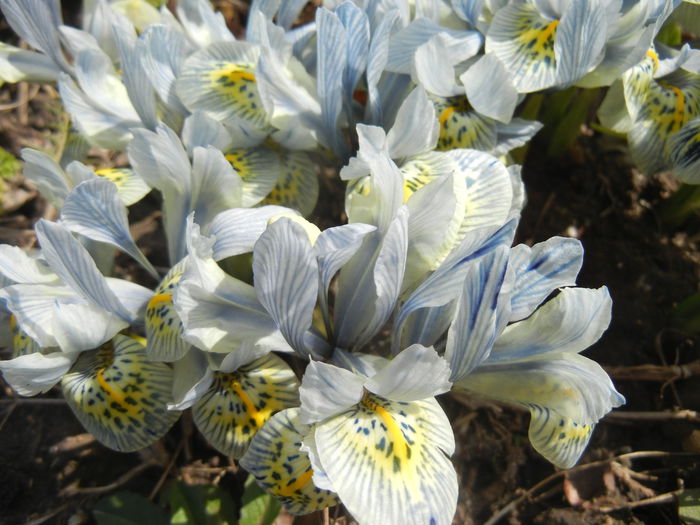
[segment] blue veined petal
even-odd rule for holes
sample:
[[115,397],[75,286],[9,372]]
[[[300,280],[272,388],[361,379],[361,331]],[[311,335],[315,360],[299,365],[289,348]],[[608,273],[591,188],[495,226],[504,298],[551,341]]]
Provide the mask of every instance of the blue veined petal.
[[390,155],[393,159],[412,156],[434,149],[437,143],[439,132],[439,123],[436,117],[435,108],[428,98],[426,92],[420,87],[416,87],[401,105],[397,114],[394,124],[387,134],[387,142]]
[[255,290],[260,301],[276,322],[281,332],[293,348],[303,356],[309,355],[304,341],[304,334],[311,326],[313,314],[318,292],[318,267],[307,232],[299,225],[288,218],[281,218],[268,226],[255,245],[253,267],[255,278]]
[[363,395],[363,388],[366,378],[351,371],[318,361],[311,360],[304,374],[299,392],[301,405],[300,412],[300,421],[306,424],[316,423],[346,410],[360,401]]
[[253,437],[276,412],[298,405],[298,390],[299,384],[293,371],[283,360],[273,354],[268,355],[230,373],[215,372],[213,382],[210,388],[192,408],[193,418],[197,427],[212,446],[225,455],[238,458],[243,456]]
[[64,57],[57,28],[62,24],[60,5],[58,0],[25,0],[21,1],[3,0],[0,5],[8,22],[15,32],[24,40],[47,55],[65,72],[73,70]]
[[320,103],[322,121],[332,149],[336,155],[342,158],[346,148],[338,129],[338,121],[342,108],[342,101],[343,79],[347,66],[348,56],[348,37],[347,32],[337,15],[322,7],[316,11],[318,64],[317,69],[317,93]]
[[115,27],[114,36],[118,48],[121,68],[121,79],[124,84],[130,100],[136,112],[146,128],[154,130],[158,122],[156,100],[153,88],[150,84],[142,63],[142,57],[146,51],[143,42],[127,34],[122,33]]
[[[700,75],[679,71],[660,81],[651,81],[636,117],[634,125],[628,134],[628,140],[633,156],[643,170],[651,174],[671,166],[666,144],[670,137],[679,131],[691,119],[700,115]],[[628,99],[628,109],[630,104]]]
[[238,119],[256,128],[264,128],[269,120],[259,94],[256,82],[256,69],[260,51],[258,47],[249,43],[236,41],[215,43],[189,56],[182,66],[180,75],[177,79],[176,86],[177,93],[184,104],[191,111],[200,110],[206,112],[218,120]]
[[295,212],[284,207],[269,205],[256,208],[234,208],[221,212],[212,220],[207,229],[208,234],[215,238],[212,256],[217,261],[233,256],[251,252],[260,235],[264,232],[270,219],[284,215],[288,215]]
[[482,57],[459,77],[464,86],[469,102],[479,114],[492,118],[504,123],[510,122],[518,101],[518,94],[511,75],[497,56],[493,53],[488,53]]
[[555,52],[555,41],[559,20],[546,18],[531,4],[512,3],[498,10],[495,14],[486,36],[486,53],[494,52],[514,78],[515,84],[519,92],[533,92],[555,85],[558,64]]
[[227,160],[222,152],[211,145],[205,148],[197,147],[193,150],[192,170],[191,174],[192,180],[192,195],[186,196],[190,207],[187,211],[193,210],[199,224],[206,225],[211,221],[216,214],[224,210],[241,205],[243,198],[243,181]]
[[286,30],[289,31],[294,23],[297,19],[301,11],[306,4],[305,0],[287,0],[282,3],[277,14],[277,23]]
[[196,111],[189,116],[184,121],[181,133],[182,141],[190,157],[193,155],[194,148],[201,147],[213,146],[217,149],[224,151],[231,149],[233,140],[230,134],[222,123],[208,116],[205,112],[200,111]]
[[239,463],[251,473],[262,488],[276,497],[289,512],[295,515],[305,514],[338,504],[339,500],[333,492],[317,488],[312,481],[313,472],[307,453],[300,450],[303,437],[309,433],[310,427],[300,422],[298,408],[290,408],[277,413],[260,429],[251,442],[248,450]]
[[115,115],[95,106],[78,87],[70,77],[62,73],[59,76],[58,86],[62,101],[75,126],[90,144],[110,149],[123,150],[132,137],[130,129],[141,125],[140,120],[128,120],[119,115]]
[[670,137],[668,145],[670,159],[672,166],[674,175],[684,182],[690,184],[696,184],[700,183],[700,145],[700,118],[694,118],[687,123],[680,131]]
[[95,174],[100,177],[107,179],[115,185],[119,196],[125,206],[129,206],[139,201],[152,190],[142,178],[133,170],[129,168],[104,168],[95,170]]
[[61,211],[61,223],[74,232],[79,233],[93,240],[111,244],[127,253],[143,266],[152,276],[157,277],[158,273],[134,242],[129,231],[129,226],[125,207],[118,195],[117,187],[106,179],[96,178],[81,183],[68,194]]
[[159,23],[161,19],[160,12],[146,0],[115,0],[110,3],[111,9],[129,19],[137,30],[142,31],[150,25]]
[[595,423],[613,408],[621,405],[625,400],[615,389],[606,373],[597,363],[579,355],[555,351],[538,357],[500,363],[483,365],[461,380],[455,387],[504,401],[523,405],[530,409],[532,416],[529,435],[535,449],[560,468],[569,468],[575,464],[588,442]]
[[596,0],[572,0],[566,7],[556,31],[554,50],[557,62],[556,83],[562,87],[574,83],[592,70],[602,60],[604,47],[608,36],[608,15],[602,1]]
[[489,151],[496,145],[496,121],[480,115],[471,108],[466,97],[455,97],[449,98],[431,97],[434,104],[440,125],[440,132],[437,146],[437,150],[448,150],[458,148],[465,148]]
[[21,153],[24,164],[22,174],[35,184],[42,196],[60,210],[64,200],[70,190],[71,186],[70,182],[61,168],[56,161],[44,153],[30,148],[23,148]]
[[[319,305],[326,321],[330,319],[330,315],[328,307],[328,290],[333,277],[352,257],[360,247],[363,240],[366,235],[376,230],[374,226],[356,223],[328,228],[321,233],[314,246],[319,268]],[[332,327],[326,326],[327,331]]]
[[154,25],[147,28],[141,36],[139,46],[142,74],[147,79],[171,112],[176,112],[186,115],[187,111],[177,95],[176,90],[176,80],[179,74],[186,55],[190,50],[184,35],[173,28],[160,25]]
[[374,394],[384,398],[399,401],[411,402],[435,396],[449,391],[452,385],[449,379],[451,372],[446,360],[438,355],[432,347],[425,347],[418,344],[414,344],[399,353],[365,383],[365,388]]
[[57,81],[60,69],[57,66],[49,57],[40,53],[19,48],[4,43],[0,43],[0,79],[4,82],[16,83],[21,81],[38,82],[53,82]]
[[454,468],[446,455],[454,451],[454,437],[446,416],[434,399],[406,402],[392,401],[367,393],[362,401],[347,411],[316,425],[312,440],[304,440],[310,447],[315,480],[317,472],[323,472],[345,506],[360,523],[380,523],[390,525],[424,525],[428,523],[447,525],[451,523],[456,507],[458,487]]
[[439,34],[445,49],[445,55],[443,59],[452,66],[476,54],[481,46],[483,38],[477,31],[464,31],[447,29],[431,20],[423,17],[416,19],[392,36],[386,68],[388,71],[406,74],[410,73],[415,52],[420,47]]
[[94,104],[97,109],[113,115],[125,121],[130,121],[140,123],[140,118],[132,104],[127,91],[108,56],[100,50],[86,49],[79,53],[75,60],[75,72],[78,83],[86,97]]
[[63,377],[62,384],[64,395],[70,407],[83,426],[99,441],[109,448],[124,452],[137,450],[146,447],[162,437],[180,416],[179,412],[167,411],[166,404],[170,401],[173,378],[171,367],[163,363],[154,363],[147,360],[144,340],[135,336],[116,335],[112,341],[93,351],[82,353],[68,374]]
[[147,353],[150,360],[171,362],[182,358],[190,347],[190,343],[186,342],[182,337],[183,333],[183,326],[173,304],[173,294],[184,273],[185,267],[185,259],[170,269],[170,270],[159,284],[149,302],[146,309],[145,322],[147,345]]
[[544,125],[537,121],[518,118],[513,118],[508,124],[498,123],[496,127],[497,137],[495,147],[488,152],[493,155],[499,157],[506,154],[512,150],[528,143],[532,138]]
[[34,227],[43,252],[48,264],[61,278],[65,283],[82,296],[94,304],[117,315],[127,321],[132,321],[131,315],[119,301],[115,294],[109,289],[104,278],[85,248],[64,228],[58,224],[49,222],[42,219]]
[[491,253],[482,258],[472,262],[465,276],[455,316],[447,335],[445,358],[449,361],[452,372],[451,380],[456,381],[465,376],[488,357],[497,336],[498,300],[505,277],[509,252],[508,248],[501,246]]
[[349,349],[360,346],[372,338],[388,319],[392,313],[400,292],[404,274],[408,240],[407,224],[408,220],[408,212],[405,207],[401,207],[385,232],[380,235],[379,230],[365,237],[363,246],[343,268],[340,273],[335,305],[336,345],[342,348]]
[[554,237],[532,247],[522,244],[512,248],[509,260],[509,265],[515,273],[515,280],[511,298],[511,312],[509,321],[513,322],[521,320],[529,316],[549,294],[558,288],[574,285],[579,271],[583,262],[583,249],[581,243],[577,239]]
[[384,119],[382,103],[378,85],[384,71],[388,58],[390,37],[394,26],[399,17],[398,10],[391,10],[384,16],[374,30],[372,36],[370,44],[366,75],[368,102],[368,113],[370,117],[368,123],[376,125],[383,125]]
[[455,69],[449,57],[448,39],[446,33],[438,33],[419,46],[414,55],[411,70],[411,79],[421,85],[429,92],[437,96],[446,97],[457,95],[464,92],[464,88],[457,83]]
[[408,340],[402,339],[404,328],[413,313],[420,309],[425,308],[443,307],[458,297],[461,291],[461,286],[467,272],[471,267],[471,263],[481,257],[485,256],[502,247],[509,248],[512,242],[517,221],[511,220],[501,228],[487,227],[476,230],[464,238],[460,244],[450,253],[441,266],[415,289],[401,307],[394,323],[392,351],[397,354],[400,349],[399,342],[403,345],[408,345],[420,342],[422,345],[426,341]]
[[263,204],[284,206],[296,210],[303,216],[309,216],[315,207],[319,196],[318,166],[311,154],[305,151],[295,151],[282,148],[274,148],[274,152],[279,159],[279,175],[274,186],[262,201]]
[[36,255],[32,256],[17,246],[11,246],[3,243],[0,247],[0,274],[13,283],[34,284],[38,283],[55,284],[59,283],[58,276],[54,274],[44,261],[37,258]]
[[350,108],[350,102],[358,82],[364,72],[367,65],[370,40],[370,30],[369,21],[365,12],[353,3],[345,2],[335,12],[343,25],[347,33],[347,66],[343,75],[343,87],[346,100],[346,108]]
[[470,23],[471,27],[476,27],[483,8],[484,0],[451,0],[451,5],[457,16]]
[[234,41],[235,37],[226,26],[226,22],[221,12],[215,12],[210,2],[206,0],[184,0],[179,2],[176,7],[178,18],[190,40],[194,42],[197,47],[204,47],[214,42],[223,41]]
[[559,294],[539,308],[528,318],[508,326],[496,341],[488,362],[500,362],[526,358],[554,351],[572,353],[580,352],[596,342],[607,328],[610,322],[612,301],[606,286],[598,289],[566,288],[561,290]]

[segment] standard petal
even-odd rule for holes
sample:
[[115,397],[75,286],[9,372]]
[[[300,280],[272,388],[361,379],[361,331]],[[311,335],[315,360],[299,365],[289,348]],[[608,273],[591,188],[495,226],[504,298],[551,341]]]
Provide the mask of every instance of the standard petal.
[[270,314],[289,343],[300,354],[305,356],[309,353],[304,343],[304,333],[310,328],[318,293],[318,266],[306,230],[288,218],[281,218],[268,226],[255,245],[253,266],[256,293],[261,303]]
[[583,262],[583,247],[577,239],[554,237],[546,241],[535,245],[531,248],[526,245],[518,245],[511,250],[509,261],[509,266],[515,274],[515,281],[511,299],[511,312],[509,321],[513,322],[521,320],[529,316],[549,294],[558,288],[574,285]]
[[196,349],[189,351],[182,358],[173,364],[173,403],[167,405],[168,410],[185,410],[193,405],[209,390],[214,378],[214,373],[208,365],[207,359],[204,353]]
[[451,372],[446,360],[439,356],[432,347],[428,348],[421,345],[415,344],[402,351],[364,385],[366,389],[381,397],[397,401],[415,401],[438,395],[448,391],[452,385],[449,379]]
[[11,282],[15,283],[32,284],[43,283],[47,284],[59,282],[58,277],[44,262],[36,257],[32,257],[19,247],[13,246],[3,243],[0,247],[0,273]]
[[19,394],[23,396],[33,396],[48,391],[68,372],[76,356],[58,352],[43,354],[38,352],[19,356],[7,361],[0,361],[0,369],[6,382]]
[[51,268],[59,275],[64,282],[82,296],[100,307],[121,317],[128,322],[132,320],[130,314],[120,302],[107,285],[104,277],[99,271],[85,248],[63,226],[41,219],[34,227],[44,255]]
[[434,149],[437,143],[439,132],[439,123],[435,114],[435,108],[426,95],[425,90],[417,86],[404,101],[400,107],[394,124],[387,135],[387,141],[389,152],[392,158],[398,158],[411,156]]
[[459,77],[464,86],[468,100],[477,112],[485,116],[507,123],[511,120],[518,101],[518,93],[513,83],[512,77],[495,53],[487,53]]
[[317,361],[311,360],[305,372],[299,392],[301,403],[300,420],[307,424],[318,422],[345,410],[355,404],[361,399],[366,378],[344,369]]
[[305,514],[338,504],[338,497],[332,492],[317,488],[312,481],[313,472],[307,453],[300,450],[303,437],[311,431],[309,426],[301,423],[298,408],[290,408],[277,413],[260,429],[251,442],[247,452],[239,463],[255,477],[257,482],[262,488],[276,497],[291,514],[298,515]]
[[89,432],[107,447],[123,452],[138,450],[151,444],[162,437],[180,416],[179,412],[167,411],[166,404],[170,401],[173,382],[172,371],[166,364],[149,362],[146,357],[144,339],[117,334],[112,341],[93,351],[83,353],[62,381],[64,396],[76,416]]
[[281,359],[273,354],[269,354],[231,373],[215,372],[213,381],[209,389],[192,408],[193,418],[197,427],[212,446],[225,455],[237,458],[242,457],[253,437],[275,413],[298,404],[298,380],[289,366]]
[[60,209],[70,189],[69,181],[62,169],[51,157],[39,151],[24,147],[21,151],[21,157],[24,162],[23,175],[37,186],[42,196],[57,208]]
[[69,193],[61,210],[61,223],[71,231],[81,234],[93,240],[111,244],[127,253],[143,266],[153,277],[157,277],[158,273],[135,243],[130,233],[126,210],[115,185],[107,180],[98,178],[81,183]]
[[456,314],[447,335],[445,358],[449,361],[452,372],[451,380],[456,381],[466,375],[488,357],[497,335],[498,308],[498,300],[505,277],[509,251],[507,247],[501,246],[486,256],[473,262],[467,272],[463,283]]
[[367,395],[362,402],[347,411],[317,425],[315,431],[315,447],[322,467],[344,505],[360,523],[381,523],[389,525],[424,525],[428,523],[447,525],[451,523],[456,507],[458,487],[454,468],[446,455],[453,452],[454,438],[446,416],[433,398],[409,403],[388,401],[377,396]]

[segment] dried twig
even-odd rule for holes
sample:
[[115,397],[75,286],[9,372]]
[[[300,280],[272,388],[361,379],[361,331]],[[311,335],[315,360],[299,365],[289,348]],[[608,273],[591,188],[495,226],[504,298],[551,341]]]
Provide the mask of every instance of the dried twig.
[[680,410],[676,411],[655,411],[643,412],[621,411],[614,411],[607,414],[602,421],[607,422],[630,421],[656,421],[679,420],[683,420],[695,422],[700,422],[700,413],[692,410]]
[[183,449],[185,442],[187,438],[181,439],[178,446],[156,484],[152,490],[149,496],[149,500],[153,500],[162,487],[168,475],[172,469],[174,465],[177,458]]
[[557,471],[523,492],[504,507],[496,512],[486,521],[484,525],[494,525],[513,511],[525,500],[530,498],[539,491],[552,482],[569,474],[586,470],[602,466],[610,463],[614,461],[622,462],[645,458],[682,457],[700,457],[700,454],[694,453],[690,453],[655,451],[639,451],[619,455],[608,459],[593,462],[577,466],[567,470]]
[[659,504],[673,503],[677,500],[677,496],[683,492],[683,488],[678,490],[635,501],[628,502],[622,505],[611,507],[602,506],[598,508],[599,511],[607,513],[621,510],[625,510],[645,506]]
[[140,464],[135,467],[121,476],[114,482],[110,484],[102,486],[81,488],[76,486],[69,486],[62,489],[59,494],[62,496],[67,497],[79,495],[97,495],[107,493],[115,490],[122,486],[142,472],[144,470],[152,466],[158,466],[157,462],[152,460]]
[[668,365],[664,366],[647,364],[647,365],[620,367],[604,367],[605,371],[616,381],[651,381],[664,382],[681,379],[684,379],[695,376],[700,376],[700,360],[698,360],[682,365]]

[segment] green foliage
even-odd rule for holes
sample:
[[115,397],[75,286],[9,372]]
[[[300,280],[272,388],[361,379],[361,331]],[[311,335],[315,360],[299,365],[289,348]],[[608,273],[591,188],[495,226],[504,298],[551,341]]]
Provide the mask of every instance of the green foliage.
[[541,133],[548,144],[547,151],[548,156],[555,157],[564,154],[567,149],[573,145],[580,135],[581,125],[587,122],[593,106],[597,106],[599,89],[582,89],[573,87],[568,89],[551,94],[541,109],[539,118],[543,123],[545,127]]
[[202,485],[192,486],[179,482],[173,482],[169,487],[165,496],[171,511],[170,525],[236,525],[237,521],[236,507],[229,494],[219,487]]
[[659,214],[661,219],[666,226],[672,228],[678,227],[694,215],[700,211],[700,186],[696,185],[689,185],[683,184],[679,190],[662,204],[659,209]]
[[16,175],[21,171],[21,164],[18,159],[4,148],[0,147],[0,179],[6,179]]
[[685,489],[679,496],[679,518],[681,522],[687,525],[693,525],[700,524],[700,489]]
[[278,500],[261,490],[255,482],[252,474],[246,481],[244,491],[239,525],[271,525],[280,512],[281,506]]
[[658,34],[656,40],[668,46],[677,47],[682,44],[682,28],[678,23],[672,22],[667,22]]
[[696,293],[696,294],[689,296],[676,306],[673,313],[673,320],[675,325],[686,332],[693,333],[700,333],[700,293]]
[[146,523],[150,525],[165,525],[169,523],[166,512],[143,496],[127,491],[121,491],[100,500],[94,507],[93,514],[98,525],[140,525]]
[[[240,509],[240,520],[238,514],[239,509],[229,493],[219,487],[201,485],[191,486],[178,481],[172,482],[160,497],[162,508],[141,495],[128,491],[122,491],[101,499],[94,507],[93,514],[98,525],[180,525],[271,525],[280,512],[281,505],[275,498],[261,490],[251,475],[246,482]],[[169,514],[163,507],[169,507]]]

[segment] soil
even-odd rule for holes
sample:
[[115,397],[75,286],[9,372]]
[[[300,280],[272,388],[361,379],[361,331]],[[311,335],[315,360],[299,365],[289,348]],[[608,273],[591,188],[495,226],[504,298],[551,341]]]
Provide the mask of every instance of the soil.
[[[700,336],[678,329],[673,309],[685,298],[698,291],[700,272],[700,217],[692,216],[680,226],[667,226],[660,211],[680,185],[668,174],[647,178],[636,170],[623,140],[584,130],[577,142],[558,158],[545,157],[543,139],[534,139],[522,171],[528,198],[518,233],[518,242],[534,244],[557,234],[579,238],[585,247],[585,259],[578,285],[588,287],[608,286],[614,302],[611,326],[598,343],[584,354],[605,366],[628,403],[599,422],[589,446],[577,467],[566,472],[557,470],[530,448],[527,436],[529,414],[516,408],[457,395],[443,396],[440,400],[452,419],[458,446],[454,459],[460,479],[460,498],[454,524],[678,524],[678,491],[700,487],[700,382],[695,364],[700,360]],[[215,483],[238,494],[245,474],[206,444],[186,416],[158,444],[138,453],[123,454],[109,450],[88,437],[55,390],[38,399],[18,399],[4,383],[0,387],[0,524],[93,523],[91,511],[97,500],[116,490],[130,490],[147,497],[157,493],[172,478],[192,483]],[[24,145],[53,151],[65,125],[53,87],[7,86],[0,91],[0,146],[17,155]],[[4,212],[0,215],[0,241],[30,248],[35,241],[30,226],[40,217],[55,217],[55,212],[19,174],[1,180]],[[158,265],[163,252],[157,197],[151,196],[130,211],[145,252]],[[148,286],[153,285],[124,258],[119,260],[119,274],[134,276]],[[339,209],[326,203],[318,209],[321,225]],[[322,515],[311,515],[294,523],[323,523]],[[94,160],[107,164],[121,161],[102,153]],[[323,193],[330,196],[339,190],[328,184]],[[340,509],[338,523],[348,523]],[[278,523],[291,523],[291,518],[282,516]]]

